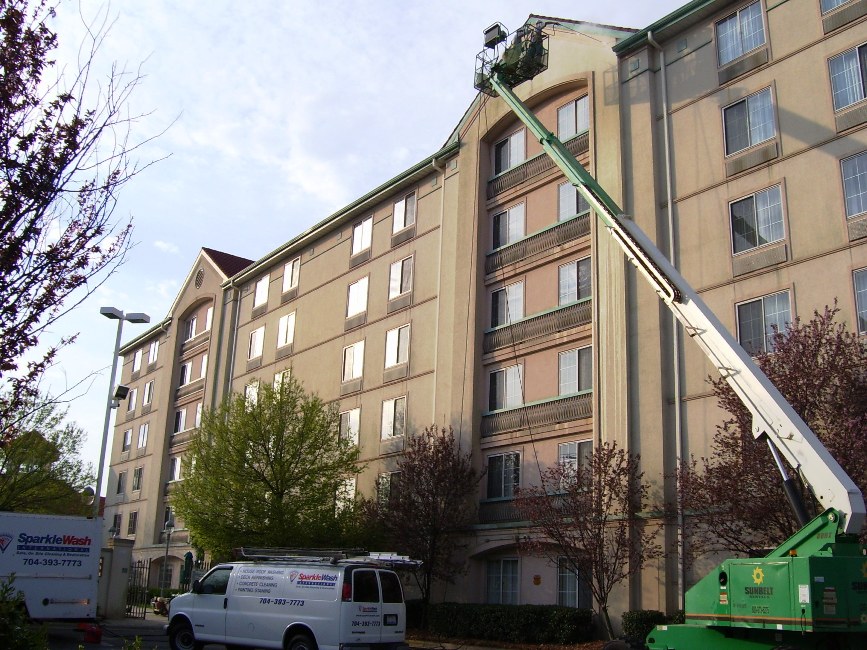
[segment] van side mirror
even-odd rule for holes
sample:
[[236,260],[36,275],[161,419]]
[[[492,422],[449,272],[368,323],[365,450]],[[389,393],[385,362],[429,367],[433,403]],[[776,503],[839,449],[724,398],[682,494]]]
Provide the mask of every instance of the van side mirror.
[[197,594],[201,592],[201,588],[200,581],[198,580],[194,580],[192,585],[191,592]]

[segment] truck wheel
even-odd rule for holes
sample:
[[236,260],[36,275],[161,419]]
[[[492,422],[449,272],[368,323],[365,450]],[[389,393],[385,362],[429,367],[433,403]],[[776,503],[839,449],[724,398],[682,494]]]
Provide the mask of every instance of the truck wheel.
[[188,622],[181,622],[170,627],[169,632],[169,645],[172,650],[201,650],[203,644],[196,641],[192,628]]
[[300,634],[292,637],[288,645],[287,650],[317,650],[317,647],[314,641],[306,634]]

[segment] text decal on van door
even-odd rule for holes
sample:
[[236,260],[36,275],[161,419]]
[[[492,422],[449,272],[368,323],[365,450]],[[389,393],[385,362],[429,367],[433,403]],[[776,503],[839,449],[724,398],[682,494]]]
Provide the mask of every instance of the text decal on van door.
[[284,572],[280,569],[255,567],[245,567],[238,568],[238,579],[236,583],[236,589],[238,593],[255,594],[264,594],[271,595],[279,586],[278,579]]
[[303,587],[311,589],[335,589],[340,575],[323,572],[305,573],[307,572],[292,571],[289,575],[290,581],[299,587]]

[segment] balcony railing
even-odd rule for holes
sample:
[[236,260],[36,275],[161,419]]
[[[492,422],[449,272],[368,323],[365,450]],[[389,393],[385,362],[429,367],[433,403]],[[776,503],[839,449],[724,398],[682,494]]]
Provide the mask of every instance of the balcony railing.
[[[507,190],[518,185],[535,176],[549,170],[554,167],[553,160],[544,152],[502,173],[488,181],[487,188],[487,198],[490,199]],[[589,151],[589,132],[585,132],[564,143],[567,149],[576,157]]]
[[478,522],[481,524],[492,524],[521,521],[513,500],[500,500],[498,501],[484,501],[479,503]]
[[485,333],[483,343],[483,352],[487,353],[535,338],[554,334],[571,328],[590,323],[592,316],[591,299],[587,298],[575,303],[526,318],[511,324],[498,327]]
[[530,427],[556,424],[575,420],[588,418],[592,416],[592,391],[587,391],[577,394],[535,402],[520,407],[491,412],[482,415],[481,432],[483,437],[495,435],[501,433],[523,429]]
[[514,243],[496,250],[488,254],[486,258],[486,273],[490,274],[506,266],[527,258],[531,256],[554,248],[590,234],[590,213],[585,213],[558,223],[545,229],[532,234]]

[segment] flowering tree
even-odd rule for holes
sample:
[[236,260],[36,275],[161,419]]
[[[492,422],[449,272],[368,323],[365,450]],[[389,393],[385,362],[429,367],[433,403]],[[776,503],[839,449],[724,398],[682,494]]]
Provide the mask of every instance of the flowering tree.
[[614,638],[614,633],[608,611],[609,596],[615,586],[640,570],[645,563],[662,555],[655,528],[639,515],[646,507],[649,488],[639,468],[640,459],[614,444],[602,443],[595,448],[586,463],[573,466],[558,464],[543,472],[541,485],[520,489],[516,503],[518,511],[534,528],[527,542],[531,550],[548,558],[554,563],[564,560],[571,571],[584,578],[600,610],[609,638]]

